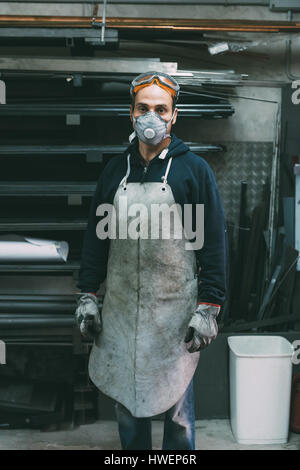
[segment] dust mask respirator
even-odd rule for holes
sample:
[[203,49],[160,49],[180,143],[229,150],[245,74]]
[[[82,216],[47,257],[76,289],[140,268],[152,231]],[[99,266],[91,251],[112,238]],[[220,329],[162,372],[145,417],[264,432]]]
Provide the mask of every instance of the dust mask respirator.
[[167,130],[168,126],[173,119],[176,107],[172,115],[171,119],[167,122],[157,113],[152,111],[147,112],[136,118],[133,115],[133,119],[135,132],[130,136],[131,140],[135,137],[132,135],[136,133],[136,134],[140,140],[147,144],[154,145],[158,144],[167,137],[170,137],[170,134],[167,134]]

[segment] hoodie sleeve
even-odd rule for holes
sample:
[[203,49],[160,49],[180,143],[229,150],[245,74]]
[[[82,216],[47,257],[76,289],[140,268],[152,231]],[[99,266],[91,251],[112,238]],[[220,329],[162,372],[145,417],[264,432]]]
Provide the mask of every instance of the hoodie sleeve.
[[98,223],[105,216],[96,216],[96,210],[99,204],[103,203],[103,192],[104,170],[99,178],[90,208],[87,227],[84,236],[83,245],[81,255],[81,261],[79,273],[79,279],[77,285],[81,292],[89,292],[96,293],[98,290],[101,283],[105,280],[106,276],[109,245],[109,238],[103,239],[98,238],[96,232],[96,227]]
[[202,248],[195,251],[199,269],[199,273],[198,277],[199,281],[198,290],[198,303],[211,303],[222,306],[225,300],[226,292],[226,275],[227,241],[226,224],[222,202],[213,172],[209,165],[205,161],[204,168],[204,174],[202,169],[202,173],[198,180],[198,203],[204,203],[204,242]]

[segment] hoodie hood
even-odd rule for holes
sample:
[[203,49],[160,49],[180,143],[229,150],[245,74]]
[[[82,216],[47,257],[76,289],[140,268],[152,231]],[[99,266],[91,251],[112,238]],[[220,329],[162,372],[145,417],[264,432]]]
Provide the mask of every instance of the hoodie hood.
[[[190,148],[179,138],[172,132],[170,133],[171,139],[171,141],[168,148],[169,149],[167,154],[165,158],[174,157],[172,158],[177,157],[190,151]],[[126,153],[131,153],[137,156],[139,156],[139,141],[137,136],[136,136],[132,139],[131,143],[128,148]]]
[[178,137],[173,133],[171,131],[171,142],[169,146],[169,150],[167,155],[174,157],[176,157],[186,153],[190,151],[190,148]]

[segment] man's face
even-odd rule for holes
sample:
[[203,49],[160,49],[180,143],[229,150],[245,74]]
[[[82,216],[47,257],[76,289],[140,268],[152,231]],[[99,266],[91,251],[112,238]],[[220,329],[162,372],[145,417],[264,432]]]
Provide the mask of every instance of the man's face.
[[[172,106],[173,102],[171,94],[166,91],[157,85],[153,84],[154,85],[147,86],[139,90],[136,95],[135,99],[135,103],[134,110],[133,114],[135,118],[149,111],[155,112],[161,116],[166,122],[170,120],[172,116]],[[169,125],[167,129],[167,133],[170,133],[171,127],[176,122],[178,109],[176,107],[172,122]],[[132,114],[132,105],[130,105],[130,118],[133,123]]]

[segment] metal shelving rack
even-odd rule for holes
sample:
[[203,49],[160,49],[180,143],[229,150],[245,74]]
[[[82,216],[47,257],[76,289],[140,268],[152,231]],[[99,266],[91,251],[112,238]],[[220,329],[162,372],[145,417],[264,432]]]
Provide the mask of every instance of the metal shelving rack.
[[[70,163],[82,160],[87,170],[94,165],[102,169],[106,159],[122,153],[129,144],[115,142],[113,146],[90,143],[63,143],[45,141],[41,145],[40,138],[19,144],[17,139],[11,140],[5,136],[5,141],[0,147],[0,160],[4,163],[16,158],[25,172],[16,167],[17,178],[14,172],[1,177],[0,190],[0,202],[4,201],[11,207],[0,220],[0,234],[21,233],[47,238],[60,237],[70,242],[70,257],[66,263],[0,263],[0,278],[5,279],[4,286],[10,284],[9,294],[0,289],[0,319],[1,337],[9,345],[71,347],[79,366],[73,388],[74,410],[77,422],[84,422],[95,407],[95,389],[88,380],[86,362],[91,342],[82,338],[74,322],[75,298],[64,291],[64,279],[70,279],[74,286],[80,265],[80,246],[87,222],[88,206],[96,185],[96,175],[93,181],[78,178],[69,179],[44,179],[42,174],[34,180],[26,177],[28,168],[34,158],[42,162],[53,158],[53,166],[60,156],[68,158]],[[38,103],[27,98],[13,100],[8,85],[7,104],[0,104],[0,120],[16,118],[25,120],[27,128],[33,118],[44,120],[75,115],[79,117],[79,127],[84,118],[129,118],[129,105],[121,100],[112,104],[103,103],[93,104],[83,97],[80,103],[63,103],[54,101]],[[84,40],[85,44],[94,47],[117,47],[119,39],[117,31],[105,29],[105,14],[101,28],[85,30],[57,28],[46,32],[46,28],[27,29],[7,28],[0,31],[0,43],[11,37],[29,39],[41,37],[51,42],[54,36],[63,40],[64,47],[75,47],[79,40]],[[48,79],[58,88],[61,80],[72,76],[72,86],[80,91],[84,80],[108,82],[114,77],[123,79],[123,83],[129,82],[134,73],[102,74],[72,73],[61,73],[9,70],[2,70],[0,78],[9,84],[10,79],[32,81],[37,88],[37,80]],[[234,112],[233,106],[224,99],[211,103],[187,103],[178,105],[179,113],[186,118],[224,119],[230,117]],[[186,142],[195,153],[216,153],[225,150],[221,145],[208,145],[198,142]],[[49,284],[49,279],[62,283],[60,290],[53,294],[53,286],[48,293],[38,292],[42,281]],[[20,209],[17,216],[14,209],[19,202],[32,201],[32,213],[28,214]],[[81,209],[77,215],[75,211],[71,215],[65,210],[70,204]],[[48,205],[57,206],[59,214],[47,213]],[[46,204],[44,212],[35,209],[36,201]],[[36,284],[32,291],[25,286]],[[15,290],[11,288],[10,278],[14,282]],[[239,78],[232,74],[233,81]],[[99,307],[102,301],[100,296]]]
[[[40,179],[34,181],[6,179],[2,180],[0,187],[0,197],[10,201],[22,199],[29,199],[33,201],[42,198],[51,199],[53,204],[59,204],[62,199],[69,203],[75,197],[75,204],[81,206],[83,198],[90,200],[93,195],[96,185],[96,179],[92,181],[43,180],[42,174]],[[61,155],[69,157],[71,163],[80,156],[85,158],[86,166],[90,164],[104,164],[104,155],[110,158],[125,151],[129,143],[117,143],[113,145],[85,144],[71,144],[61,145],[54,142],[52,146],[48,141],[44,145],[31,143],[22,145],[17,143],[6,143],[0,146],[0,157],[5,162],[14,156],[29,163],[33,156],[42,160],[46,158],[56,158]],[[96,104],[86,103],[31,103],[29,98],[22,99],[19,104],[8,98],[8,104],[0,105],[0,119],[9,116],[25,116],[28,123],[32,117],[41,116],[42,120],[52,116],[64,116],[73,115],[95,117],[129,117],[129,105],[122,103],[122,96],[119,104],[112,104],[100,103]],[[87,216],[66,217],[66,214],[48,217],[33,213],[26,217],[16,217],[12,214],[6,215],[0,219],[0,233],[18,232],[47,234],[52,232],[68,234],[83,233],[87,224]],[[213,118],[211,119],[227,118],[235,112],[233,107],[227,100],[222,99],[209,103],[188,103],[178,104],[179,113],[186,118]],[[0,273],[20,273],[71,273],[75,280],[80,266],[79,259],[72,259],[63,264],[36,263],[16,264],[0,264]],[[211,144],[205,144],[198,142],[186,142],[194,153],[215,153],[226,150],[223,145]],[[18,74],[14,71],[14,81]],[[74,83],[74,88],[79,83]]]

